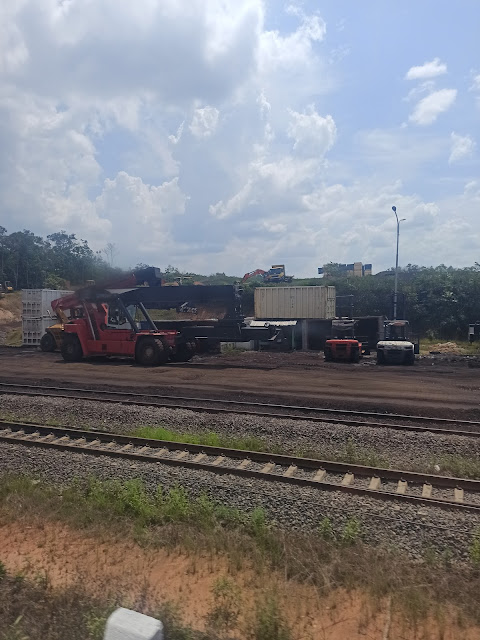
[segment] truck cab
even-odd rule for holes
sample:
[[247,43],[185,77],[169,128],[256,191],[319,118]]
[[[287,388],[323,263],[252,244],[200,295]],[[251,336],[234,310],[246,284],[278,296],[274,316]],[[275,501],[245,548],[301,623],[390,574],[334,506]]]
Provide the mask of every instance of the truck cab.
[[377,364],[396,364],[413,365],[415,361],[415,346],[413,342],[409,340],[409,323],[405,320],[396,320],[392,321],[388,321],[384,323],[384,339],[377,343]]

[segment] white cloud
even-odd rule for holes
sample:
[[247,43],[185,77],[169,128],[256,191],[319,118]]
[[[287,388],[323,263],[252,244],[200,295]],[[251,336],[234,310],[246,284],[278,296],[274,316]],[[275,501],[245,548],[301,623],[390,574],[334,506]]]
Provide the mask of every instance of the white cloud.
[[306,113],[299,113],[290,109],[291,121],[288,126],[287,133],[295,141],[293,149],[307,155],[323,156],[335,143],[337,131],[335,122],[331,115],[324,117],[320,116],[311,104]]
[[422,66],[414,66],[410,68],[405,77],[407,80],[423,80],[436,77],[443,74],[447,73],[447,65],[441,62],[438,57],[429,62],[425,62]]
[[459,161],[464,158],[472,155],[475,149],[476,145],[475,141],[468,135],[462,136],[455,134],[453,131],[451,134],[451,152],[449,158],[449,163],[452,164]]
[[438,117],[442,113],[450,109],[456,100],[457,90],[453,89],[442,89],[431,94],[419,101],[409,119],[413,123],[421,125],[428,125],[433,123]]
[[474,92],[480,91],[480,74],[473,76],[473,81],[471,86],[470,89],[472,91],[476,91]]
[[189,127],[190,130],[193,135],[198,138],[207,138],[214,133],[218,123],[219,111],[215,107],[209,106],[195,109],[191,123]]

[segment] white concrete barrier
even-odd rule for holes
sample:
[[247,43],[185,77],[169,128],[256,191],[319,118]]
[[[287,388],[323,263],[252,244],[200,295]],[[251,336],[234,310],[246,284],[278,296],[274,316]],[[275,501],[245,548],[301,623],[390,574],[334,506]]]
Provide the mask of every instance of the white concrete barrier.
[[104,637],[104,640],[163,640],[164,636],[163,631],[163,624],[158,620],[140,613],[124,608],[119,608],[111,614],[107,621]]

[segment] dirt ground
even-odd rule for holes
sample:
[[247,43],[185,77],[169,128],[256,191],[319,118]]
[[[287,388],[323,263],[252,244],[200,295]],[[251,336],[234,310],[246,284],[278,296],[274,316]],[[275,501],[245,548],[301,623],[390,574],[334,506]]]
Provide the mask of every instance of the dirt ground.
[[345,409],[359,409],[473,419],[480,419],[480,371],[475,358],[432,356],[419,359],[414,367],[393,366],[379,367],[371,356],[359,364],[337,363],[325,363],[321,355],[314,352],[294,353],[243,352],[233,355],[195,357],[190,363],[174,364],[153,368],[140,367],[125,359],[94,359],[77,363],[65,363],[58,353],[46,353],[26,348],[12,348],[0,347],[0,381],[95,388],[117,388],[149,393],[262,401]]
[[62,586],[81,581],[89,586],[93,595],[118,594],[127,602],[137,600],[146,594],[152,603],[168,600],[179,605],[185,622],[199,630],[204,630],[208,614],[216,604],[211,589],[219,579],[227,577],[238,586],[242,614],[240,624],[248,623],[248,616],[268,589],[278,595],[282,609],[291,626],[295,640],[359,640],[363,638],[401,640],[413,639],[478,640],[480,635],[479,627],[457,626],[457,611],[445,609],[440,622],[429,616],[413,627],[407,624],[387,599],[379,599],[358,591],[333,590],[328,594],[323,594],[307,583],[299,584],[271,571],[266,575],[249,568],[235,569],[222,555],[198,554],[178,549],[143,548],[130,541],[114,539],[103,533],[101,538],[72,530],[62,524],[43,521],[0,521],[0,554],[4,565],[9,572],[36,578],[45,574],[53,586]]

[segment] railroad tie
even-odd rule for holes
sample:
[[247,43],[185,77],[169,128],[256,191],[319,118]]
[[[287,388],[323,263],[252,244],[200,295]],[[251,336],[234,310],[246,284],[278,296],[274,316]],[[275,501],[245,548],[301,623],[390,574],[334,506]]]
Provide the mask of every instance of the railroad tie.
[[240,462],[240,463],[237,467],[237,469],[244,469],[249,465],[251,461],[249,459],[245,459]]
[[103,447],[107,449],[112,449],[115,445],[116,443],[113,441],[111,441],[103,445]]
[[270,462],[271,463],[267,463],[261,470],[261,473],[270,473],[275,466],[275,464]]
[[341,485],[346,486],[348,486],[352,484],[354,479],[354,474],[347,472],[343,478],[341,482]]
[[381,487],[381,481],[380,477],[376,476],[373,476],[370,481],[369,488],[371,490],[379,490]]
[[205,453],[199,453],[193,460],[194,463],[198,463],[202,461],[203,459],[207,457]]
[[58,437],[55,441],[55,444],[57,444],[61,442],[65,442],[70,440],[70,437],[68,436],[63,436],[59,438]]
[[101,441],[97,439],[86,443],[84,446],[85,447],[96,447],[101,444]]
[[214,466],[218,466],[222,464],[225,460],[226,459],[225,456],[219,456],[211,463],[213,467]]
[[407,482],[403,480],[399,480],[398,482],[397,489],[397,493],[400,494],[404,495],[406,492],[408,484]]
[[423,484],[422,493],[422,497],[425,498],[431,498],[432,492],[432,485],[429,483],[425,483]]
[[464,501],[464,490],[461,488],[458,487],[454,489],[454,501],[458,503],[463,503]]
[[188,452],[186,451],[180,451],[175,457],[176,460],[180,460],[185,458],[188,454]]
[[288,469],[283,473],[284,477],[292,477],[295,473],[298,467],[295,465],[290,465]]
[[164,448],[160,448],[162,449],[155,450],[154,454],[152,454],[156,457],[163,457],[167,452],[168,454],[168,449]]
[[125,445],[119,450],[122,452],[130,450],[133,446],[131,443],[129,443]]
[[322,482],[324,479],[326,475],[326,470],[324,469],[318,469],[313,479],[314,481],[318,482]]

